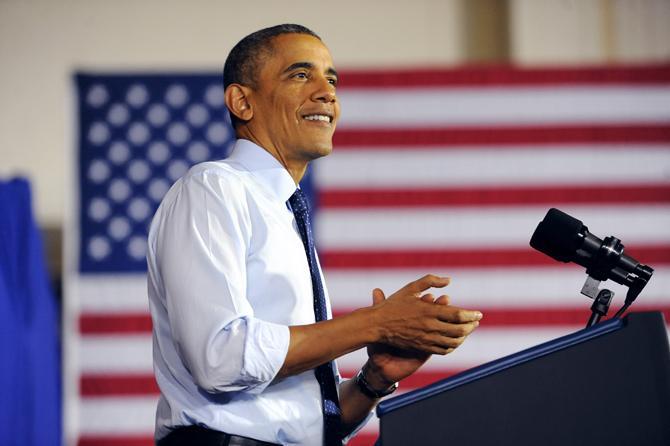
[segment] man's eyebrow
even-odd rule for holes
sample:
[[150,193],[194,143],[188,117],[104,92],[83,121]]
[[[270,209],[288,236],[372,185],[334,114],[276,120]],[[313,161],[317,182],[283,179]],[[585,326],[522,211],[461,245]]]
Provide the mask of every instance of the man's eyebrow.
[[333,67],[329,67],[326,71],[326,74],[333,76],[337,78],[338,77],[338,73],[337,72]]
[[[287,73],[297,69],[306,69],[310,70],[315,68],[314,64],[307,62],[297,62],[292,64],[284,70],[284,73]],[[338,73],[333,67],[329,67],[326,71],[327,75],[338,77]]]

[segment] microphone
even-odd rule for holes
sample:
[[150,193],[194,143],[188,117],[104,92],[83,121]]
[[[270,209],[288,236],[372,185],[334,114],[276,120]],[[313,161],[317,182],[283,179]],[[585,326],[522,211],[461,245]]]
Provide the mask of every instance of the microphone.
[[599,281],[610,279],[629,288],[625,303],[630,305],[640,293],[653,274],[653,269],[624,253],[624,246],[618,238],[611,236],[602,240],[589,232],[587,227],[579,220],[555,208],[551,208],[537,227],[530,241],[531,247],[563,263],[573,262],[585,267],[589,278],[581,293],[595,299],[597,295]]

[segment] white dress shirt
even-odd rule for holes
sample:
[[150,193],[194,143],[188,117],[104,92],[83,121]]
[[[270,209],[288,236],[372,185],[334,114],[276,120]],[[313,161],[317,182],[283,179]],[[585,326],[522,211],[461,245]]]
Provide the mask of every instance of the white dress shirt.
[[284,361],[289,345],[289,326],[315,323],[310,272],[304,246],[296,227],[294,217],[286,202],[297,187],[292,178],[276,159],[263,149],[246,140],[238,140],[230,157],[223,161],[202,163],[194,167],[169,190],[154,217],[149,234],[148,260],[148,290],[153,323],[153,350],[155,374],[161,393],[156,416],[156,439],[162,438],[175,426],[196,424],[229,433],[282,444],[313,446],[321,443],[323,433],[320,389],[313,370],[273,382]]

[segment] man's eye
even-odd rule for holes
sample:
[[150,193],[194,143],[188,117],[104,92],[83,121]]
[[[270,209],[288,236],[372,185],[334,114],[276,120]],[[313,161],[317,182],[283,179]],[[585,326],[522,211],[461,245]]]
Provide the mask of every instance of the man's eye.
[[301,72],[293,75],[294,78],[305,79],[307,79],[307,73]]
[[332,78],[328,79],[328,81],[331,85],[336,86],[337,86],[338,80],[335,78]]

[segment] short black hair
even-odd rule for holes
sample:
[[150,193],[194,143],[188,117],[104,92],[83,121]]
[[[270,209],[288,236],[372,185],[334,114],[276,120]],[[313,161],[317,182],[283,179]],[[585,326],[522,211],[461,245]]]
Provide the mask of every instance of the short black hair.
[[[322,40],[317,34],[305,26],[294,24],[282,24],[259,30],[246,36],[233,47],[225,61],[223,72],[223,81],[224,91],[230,84],[239,84],[255,88],[262,57],[272,53],[272,39],[282,34],[306,34]],[[235,127],[240,121],[233,113],[229,112],[231,121]]]

